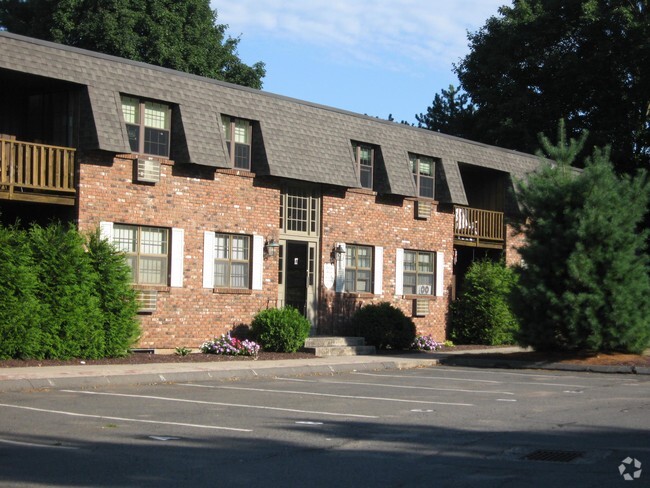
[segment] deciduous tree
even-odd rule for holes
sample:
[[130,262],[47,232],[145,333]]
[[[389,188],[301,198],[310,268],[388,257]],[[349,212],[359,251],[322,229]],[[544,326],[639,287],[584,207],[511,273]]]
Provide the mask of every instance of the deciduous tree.
[[16,33],[122,57],[255,88],[261,88],[265,70],[264,63],[258,62],[250,66],[242,62],[236,53],[239,39],[226,36],[227,25],[217,24],[217,11],[211,10],[209,0],[187,0],[183,1],[165,0],[63,0],[54,2],[50,0],[4,0],[0,6],[0,27]]

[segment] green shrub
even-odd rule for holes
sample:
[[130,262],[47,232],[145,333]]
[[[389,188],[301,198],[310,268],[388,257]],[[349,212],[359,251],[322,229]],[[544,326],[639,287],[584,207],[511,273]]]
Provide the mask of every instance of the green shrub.
[[516,276],[513,270],[502,263],[497,263],[487,260],[473,262],[466,274],[460,296],[451,306],[450,337],[454,342],[462,344],[479,344],[492,345],[513,344],[518,330],[518,323],[510,308],[509,301],[509,296],[516,283]]
[[367,345],[373,345],[380,349],[408,349],[414,341],[416,334],[416,328],[412,319],[408,317],[399,309],[394,307],[389,302],[384,302],[377,304],[370,304],[363,307],[354,314],[351,320],[351,330],[356,330],[358,334],[365,338]]
[[251,332],[256,341],[259,342],[263,349],[276,352],[294,352],[304,346],[305,339],[308,337],[311,325],[309,321],[296,309],[292,307],[285,307],[280,309],[274,308],[266,309],[259,312],[254,318],[251,325]]
[[124,356],[140,335],[140,327],[137,317],[138,305],[136,299],[136,294],[131,285],[131,271],[122,253],[117,252],[109,242],[100,238],[99,229],[88,236],[88,255],[92,266],[98,277],[96,291],[100,300],[99,304],[102,314],[104,338],[104,355],[110,357]]
[[42,313],[41,306],[36,297],[38,288],[37,267],[27,242],[27,236],[25,232],[14,228],[5,228],[0,226],[0,282],[0,359],[17,358],[41,358],[41,341],[40,320]]
[[34,224],[29,231],[29,241],[34,259],[39,265],[37,270],[39,283],[38,298],[42,305],[41,329],[42,333],[42,355],[47,358],[98,358],[104,355],[104,330],[99,298],[97,292],[98,277],[85,250],[85,239],[71,226],[65,228],[60,224],[52,224],[44,228]]

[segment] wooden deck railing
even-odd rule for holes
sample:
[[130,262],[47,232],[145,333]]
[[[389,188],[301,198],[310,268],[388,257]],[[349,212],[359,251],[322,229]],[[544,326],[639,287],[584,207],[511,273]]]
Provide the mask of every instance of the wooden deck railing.
[[457,242],[469,245],[476,245],[497,246],[501,247],[504,241],[504,216],[503,212],[491,211],[467,207],[454,206],[454,234]]
[[1,135],[0,140],[0,199],[4,199],[66,204],[73,205],[75,201],[75,149],[27,142],[18,141],[11,136]]

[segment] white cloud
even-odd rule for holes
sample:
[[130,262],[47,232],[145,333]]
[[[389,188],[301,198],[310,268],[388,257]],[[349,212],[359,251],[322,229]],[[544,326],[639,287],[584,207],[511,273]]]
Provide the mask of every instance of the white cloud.
[[242,33],[245,39],[265,39],[271,42],[276,39],[323,48],[339,57],[371,65],[383,65],[388,69],[401,69],[416,62],[427,69],[447,69],[467,52],[466,30],[475,31],[481,27],[490,15],[495,15],[499,6],[508,2],[504,0],[456,0],[448,1],[404,0],[240,0],[233,2],[224,2],[213,0],[211,5],[218,10],[218,22],[228,24],[230,34],[236,36]]

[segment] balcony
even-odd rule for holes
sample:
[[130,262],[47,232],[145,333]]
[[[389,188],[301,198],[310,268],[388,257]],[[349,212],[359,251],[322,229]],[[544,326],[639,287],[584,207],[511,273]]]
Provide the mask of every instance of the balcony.
[[504,247],[505,240],[504,235],[504,216],[503,212],[499,212],[459,206],[454,206],[454,241],[456,245],[501,249]]
[[75,176],[75,149],[27,142],[18,141],[12,136],[0,135],[0,199],[58,204],[65,205],[74,205],[76,196],[74,176]]

